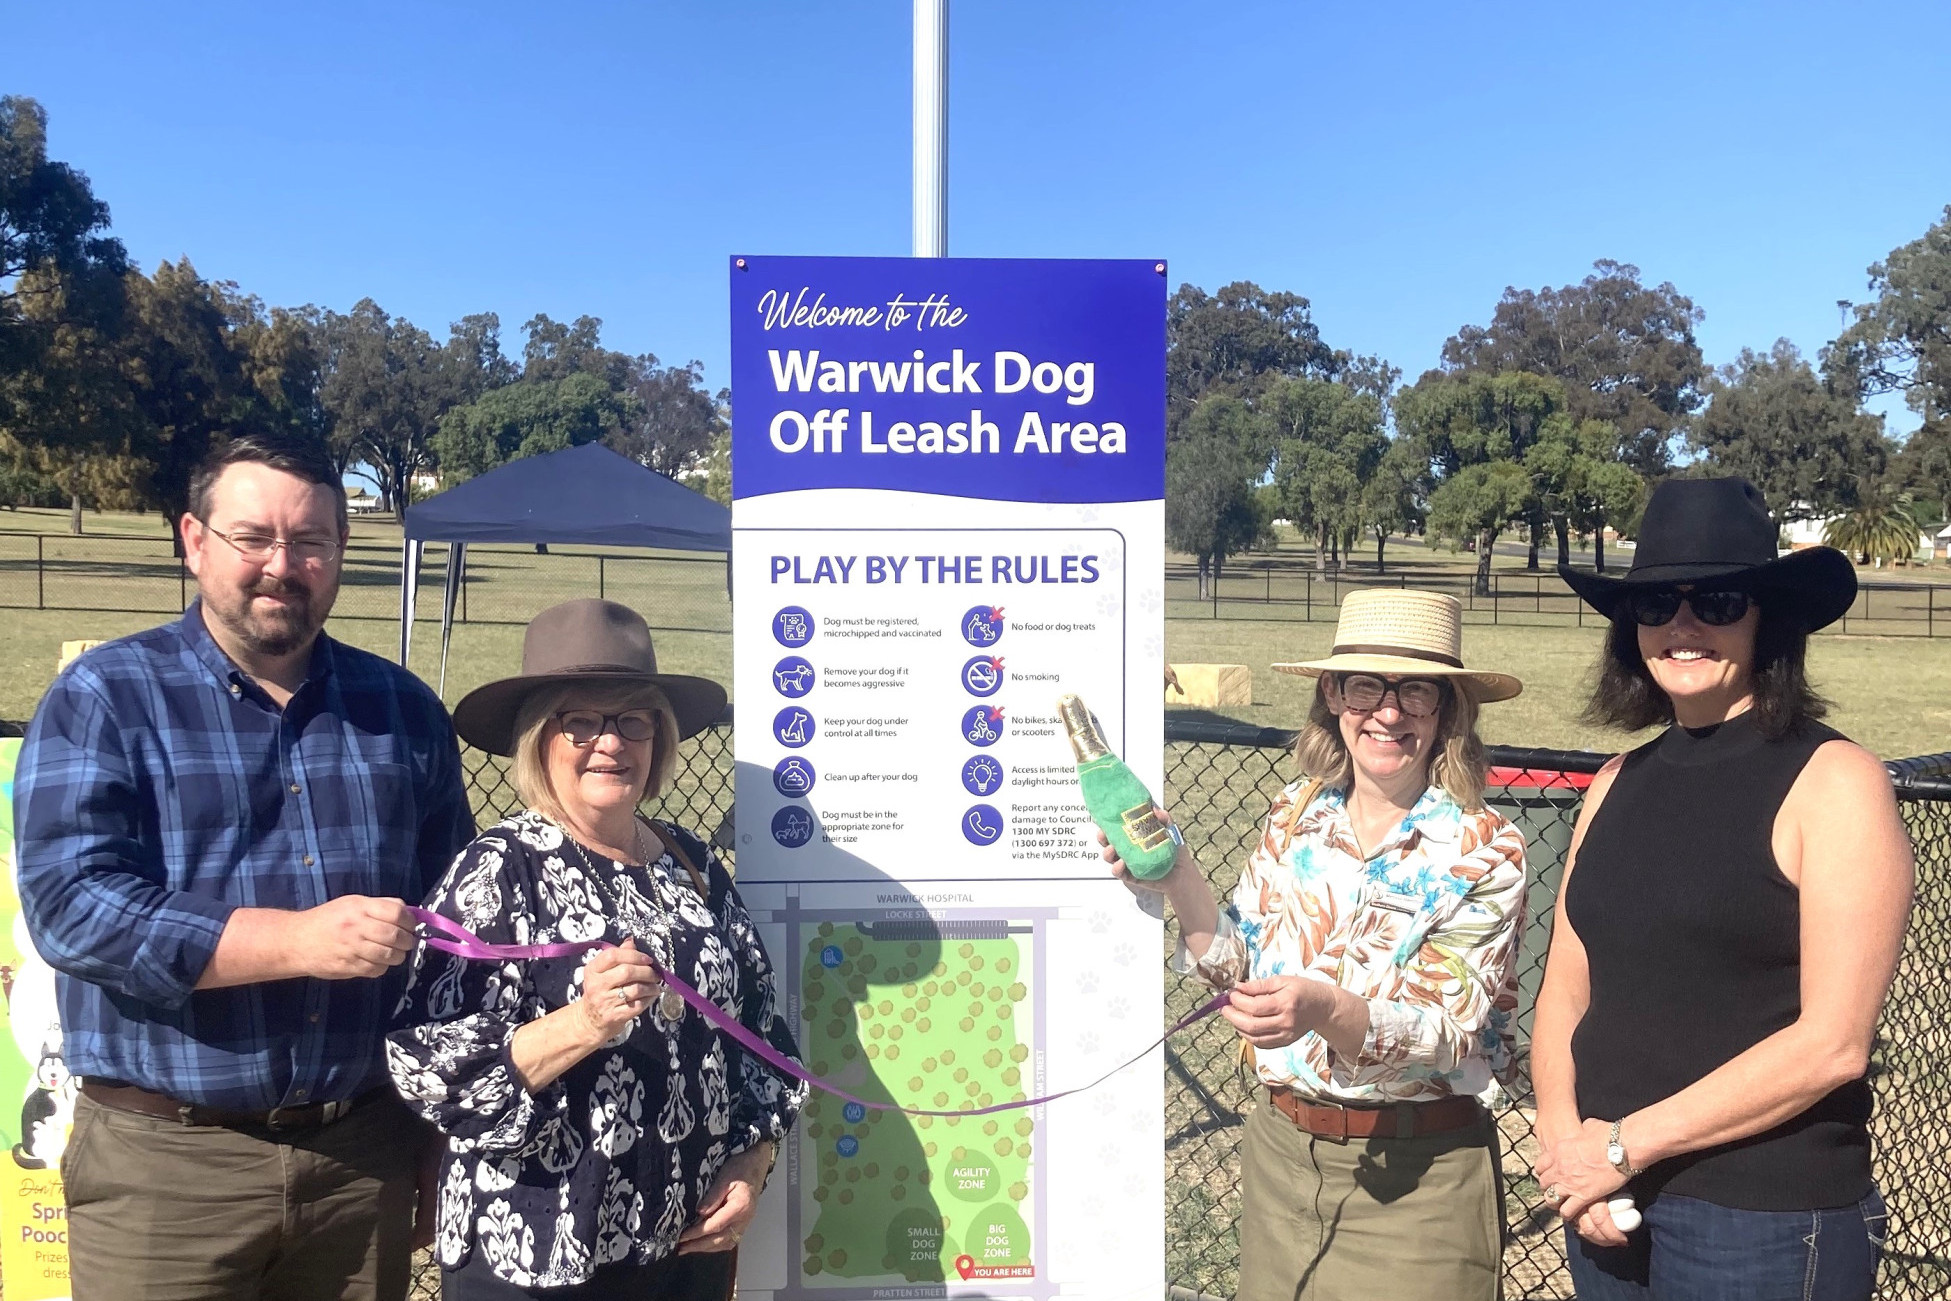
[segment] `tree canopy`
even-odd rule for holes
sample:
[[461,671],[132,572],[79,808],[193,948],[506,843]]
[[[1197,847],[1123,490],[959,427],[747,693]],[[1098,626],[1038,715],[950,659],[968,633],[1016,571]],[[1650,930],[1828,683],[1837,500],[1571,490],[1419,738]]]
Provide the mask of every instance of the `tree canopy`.
[[1707,370],[1693,332],[1704,314],[1671,284],[1645,285],[1636,266],[1602,259],[1580,284],[1537,290],[1507,288],[1488,326],[1465,326],[1443,346],[1445,368],[1490,373],[1521,371],[1556,378],[1563,383],[1568,413],[1577,421],[1602,420],[1618,431],[1616,458],[1649,478],[1664,473],[1693,413],[1701,406]]
[[565,324],[541,313],[526,321],[520,361],[503,354],[498,316],[479,312],[450,323],[445,342],[366,297],[344,313],[311,306],[271,309],[233,283],[204,278],[188,260],[160,263],[152,275],[131,267],[120,243],[108,235],[109,211],[80,172],[46,156],[46,115],[32,99],[0,96],[0,498],[43,501],[57,489],[72,500],[78,530],[81,503],[182,513],[190,470],[216,444],[245,432],[275,430],[323,442],[342,472],[362,466],[394,509],[409,504],[420,475],[466,478],[511,458],[599,439],[664,474],[706,473],[724,434],[726,393],[707,393],[700,364],[674,367],[604,347],[599,319],[584,314]]
[[1744,349],[1735,363],[1721,370],[1711,384],[1712,402],[1697,424],[1691,441],[1703,455],[1702,469],[1714,473],[1744,475],[1762,490],[1777,524],[1832,515],[1856,506],[1862,484],[1884,475],[1892,449],[1883,434],[1881,419],[1860,411],[1851,397],[1824,383],[1788,340],[1779,340],[1768,354]]

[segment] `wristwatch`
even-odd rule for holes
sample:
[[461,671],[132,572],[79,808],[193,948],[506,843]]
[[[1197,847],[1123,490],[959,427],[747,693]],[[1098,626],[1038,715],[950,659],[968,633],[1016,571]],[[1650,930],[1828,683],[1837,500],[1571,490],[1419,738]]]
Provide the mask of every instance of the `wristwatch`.
[[1606,1149],[1606,1160],[1628,1178],[1635,1177],[1644,1172],[1632,1165],[1621,1139],[1622,1119],[1613,1122],[1610,1128]]

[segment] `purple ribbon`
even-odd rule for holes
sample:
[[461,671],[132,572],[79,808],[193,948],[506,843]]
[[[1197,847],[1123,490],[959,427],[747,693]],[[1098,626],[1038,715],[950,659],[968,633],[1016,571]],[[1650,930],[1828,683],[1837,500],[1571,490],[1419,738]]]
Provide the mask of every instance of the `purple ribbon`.
[[[669,972],[657,971],[660,981],[720,1032],[775,1070],[847,1102],[875,1111],[894,1111],[917,1116],[975,1116],[1042,1105],[1092,1089],[1142,1059],[1179,1032],[1216,1013],[1230,1000],[1230,993],[1220,993],[1170,1026],[1156,1041],[1087,1084],[1043,1096],[967,1110],[936,1110],[906,1107],[862,1098],[812,1074],[801,1064],[772,1046],[705,996]],[[487,944],[457,922],[420,907],[407,909],[426,930],[421,939],[429,948],[471,960],[494,961],[520,961],[572,956],[592,950],[615,947],[607,939],[539,945]]]

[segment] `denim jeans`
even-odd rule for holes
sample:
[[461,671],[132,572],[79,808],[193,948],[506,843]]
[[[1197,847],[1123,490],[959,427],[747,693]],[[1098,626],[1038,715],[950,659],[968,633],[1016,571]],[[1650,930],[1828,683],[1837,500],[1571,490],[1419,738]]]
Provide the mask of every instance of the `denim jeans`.
[[1566,1239],[1570,1270],[1579,1301],[1869,1301],[1885,1236],[1886,1210],[1880,1194],[1873,1188],[1858,1204],[1810,1211],[1759,1211],[1734,1209],[1692,1198],[1662,1194],[1644,1210],[1644,1224],[1622,1249],[1590,1245],[1567,1226]]

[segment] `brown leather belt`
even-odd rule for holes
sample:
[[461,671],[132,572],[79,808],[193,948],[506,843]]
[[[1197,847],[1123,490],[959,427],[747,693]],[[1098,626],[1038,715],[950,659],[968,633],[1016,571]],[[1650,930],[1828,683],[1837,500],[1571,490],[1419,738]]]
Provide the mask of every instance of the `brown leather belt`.
[[358,1107],[387,1091],[383,1086],[368,1090],[352,1099],[278,1108],[267,1111],[241,1111],[184,1103],[136,1086],[89,1078],[80,1083],[81,1094],[100,1105],[191,1126],[199,1126],[265,1130],[277,1132],[316,1130],[342,1118]]
[[1317,1136],[1341,1140],[1379,1136],[1386,1138],[1413,1138],[1465,1129],[1477,1124],[1486,1113],[1473,1097],[1457,1096],[1429,1102],[1392,1104],[1378,1107],[1350,1107],[1304,1100],[1289,1090],[1269,1088],[1270,1104],[1299,1128]]

